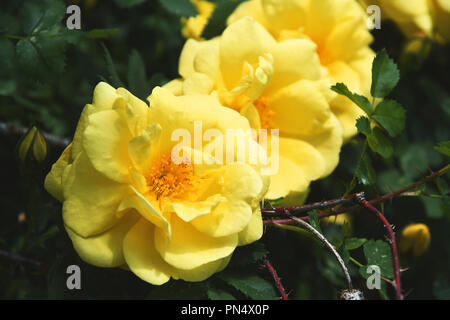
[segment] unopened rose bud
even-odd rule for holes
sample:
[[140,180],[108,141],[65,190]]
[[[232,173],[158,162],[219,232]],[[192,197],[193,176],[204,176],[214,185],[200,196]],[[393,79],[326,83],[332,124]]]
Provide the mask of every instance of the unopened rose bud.
[[428,227],[424,224],[420,223],[410,224],[403,228],[400,235],[399,244],[399,248],[402,253],[406,253],[411,252],[415,258],[420,257],[426,251],[429,246],[430,242],[430,232]]
[[26,169],[30,166],[43,164],[47,156],[47,143],[45,138],[41,132],[34,126],[33,126],[18,143],[18,148],[17,153],[19,162],[22,167]]

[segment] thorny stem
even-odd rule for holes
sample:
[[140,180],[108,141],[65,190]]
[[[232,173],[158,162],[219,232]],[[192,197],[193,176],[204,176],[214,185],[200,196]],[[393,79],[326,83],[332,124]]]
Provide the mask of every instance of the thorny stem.
[[22,256],[18,254],[12,253],[2,250],[0,250],[0,258],[5,258],[3,259],[8,260],[16,263],[27,264],[37,269],[44,270],[46,270],[48,266],[46,264],[27,258]]
[[[371,205],[388,200],[401,195],[409,190],[417,188],[423,184],[447,173],[450,169],[450,165],[449,165],[433,173],[414,183],[394,191],[392,191],[380,197],[368,201]],[[314,206],[320,207],[319,203],[309,204],[295,207],[291,207],[271,209],[262,209],[261,211],[263,215],[283,214],[284,210],[288,210],[292,214],[309,211],[315,209]],[[359,205],[356,205],[345,208],[341,208],[334,210],[318,212],[318,218],[341,214],[357,210],[361,208]],[[356,194],[354,194],[349,196],[327,201],[324,202],[330,204],[328,208],[340,204],[346,204],[355,199]],[[294,219],[275,219],[266,217],[264,220],[264,224],[283,224],[294,223]],[[296,217],[303,220],[308,220],[308,216]],[[307,210],[303,208],[308,208]]]
[[366,200],[363,193],[359,193],[356,197],[356,201],[363,207],[369,211],[376,215],[376,216],[382,223],[388,234],[389,242],[391,249],[394,268],[394,276],[396,295],[396,300],[403,300],[402,290],[401,290],[400,267],[397,246],[395,237],[395,233],[392,228],[391,224],[388,221],[385,216]]
[[353,288],[352,282],[347,268],[343,260],[334,247],[323,235],[308,223],[307,222],[303,220],[293,216],[286,209],[285,214],[287,215],[296,222],[298,223],[307,229],[315,236],[327,247],[328,247],[333,254],[336,258],[342,270],[346,279],[347,285],[349,290],[352,290]]
[[351,195],[345,197],[313,203],[295,207],[280,208],[264,209],[262,211],[263,214],[284,214],[287,209],[291,215],[303,213],[313,210],[322,209],[322,210],[331,207],[341,204],[349,204],[354,202],[355,195]]
[[276,271],[268,259],[264,258],[263,262],[265,266],[271,274],[279,291],[281,295],[282,300],[288,300],[288,298],[283,285]]

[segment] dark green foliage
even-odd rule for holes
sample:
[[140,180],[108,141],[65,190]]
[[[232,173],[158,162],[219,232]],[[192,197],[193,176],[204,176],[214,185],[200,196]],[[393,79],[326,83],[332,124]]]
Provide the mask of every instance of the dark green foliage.
[[[197,11],[190,1],[99,0],[93,8],[84,7],[81,1],[82,30],[68,30],[65,26],[67,2],[60,0],[29,0],[25,1],[1,1],[0,9],[0,120],[27,127],[34,125],[54,135],[72,137],[83,106],[92,100],[93,87],[103,78],[116,87],[123,86],[144,100],[154,87],[178,77],[178,58],[185,40],[181,38],[180,17],[196,15]],[[345,282],[336,260],[322,245],[304,234],[267,227],[261,240],[251,245],[237,248],[227,268],[203,282],[195,283],[172,280],[163,286],[153,286],[144,282],[127,270],[98,268],[80,261],[64,228],[60,204],[42,189],[44,174],[37,174],[33,183],[21,176],[13,152],[19,137],[2,135],[0,139],[0,162],[3,169],[0,174],[0,250],[21,254],[46,265],[44,270],[0,258],[0,299],[279,299],[279,294],[262,260],[267,257],[274,266],[292,299],[336,299]],[[349,98],[364,111],[365,115],[357,120],[356,125],[360,134],[348,142],[341,151],[339,165],[330,177],[312,182],[307,201],[312,202],[341,197],[354,176],[353,192],[364,191],[368,200],[418,180],[431,169],[437,170],[448,164],[450,132],[450,60],[450,47],[433,44],[427,58],[408,73],[402,69],[401,78],[394,61],[399,61],[404,38],[386,22],[381,30],[375,30],[375,50],[380,52],[373,67],[372,97],[363,97],[360,92],[350,92],[344,84],[336,84],[332,90]],[[412,191],[409,197],[400,197],[379,207],[394,226],[397,233],[409,222],[425,222],[431,230],[432,245],[425,255],[414,261],[401,260],[401,265],[410,269],[402,274],[404,292],[411,292],[407,298],[449,299],[450,241],[450,202],[449,173],[438,179]],[[370,213],[361,210],[351,213],[352,223],[343,225],[321,223],[316,212],[309,212],[310,223],[333,243],[346,262],[356,287],[364,289],[366,297],[380,299],[379,291],[365,290],[366,269],[369,264],[381,265],[383,276],[392,277],[392,263],[388,244],[383,237],[384,229]],[[225,27],[228,14],[242,1],[216,0],[217,7],[202,36],[209,38],[219,35]],[[80,265],[82,272],[82,291],[66,289],[66,267],[73,264]],[[24,251],[27,224],[18,222],[18,214],[34,212],[36,224],[34,238]],[[44,173],[48,172],[62,150],[50,145]],[[392,298],[392,289],[382,280],[382,294]],[[270,203],[276,208],[281,200]],[[366,153],[362,155],[366,141]]]

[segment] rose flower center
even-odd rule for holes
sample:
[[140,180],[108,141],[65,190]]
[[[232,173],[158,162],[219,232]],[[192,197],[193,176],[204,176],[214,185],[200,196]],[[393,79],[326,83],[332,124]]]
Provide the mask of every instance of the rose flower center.
[[184,163],[176,164],[172,162],[170,155],[161,158],[160,161],[150,168],[148,175],[146,177],[146,181],[151,193],[155,195],[157,200],[164,198],[177,198],[193,186],[195,176],[194,175],[193,165]]
[[271,119],[275,113],[270,107],[267,101],[267,98],[263,97],[261,97],[257,99],[253,103],[259,114],[261,126],[261,128],[265,129],[269,129],[270,127]]

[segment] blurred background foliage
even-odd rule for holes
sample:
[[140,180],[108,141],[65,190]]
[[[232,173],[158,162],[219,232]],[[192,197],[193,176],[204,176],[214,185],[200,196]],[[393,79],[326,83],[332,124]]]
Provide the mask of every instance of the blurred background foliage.
[[[91,102],[93,89],[98,82],[104,80],[116,87],[123,86],[142,99],[147,97],[154,86],[161,85],[177,76],[178,59],[184,40],[181,36],[181,17],[195,15],[197,9],[187,0],[133,0],[95,1],[30,0],[26,1],[1,1],[0,6],[0,177],[0,299],[77,299],[81,298],[160,299],[278,299],[278,294],[269,273],[262,267],[261,259],[266,255],[275,267],[292,299],[336,299],[345,285],[342,273],[334,259],[323,247],[302,234],[268,227],[261,241],[252,245],[237,249],[228,268],[202,283],[188,283],[174,280],[160,287],[149,285],[126,270],[97,268],[80,261],[62,225],[61,206],[43,190],[43,178],[63,149],[49,144],[46,164],[31,175],[20,170],[14,152],[19,136],[4,127],[5,123],[28,128],[35,125],[44,131],[60,137],[72,137],[83,106]],[[387,160],[369,152],[374,169],[371,181],[357,185],[356,190],[365,190],[368,200],[418,180],[430,169],[437,170],[448,164],[448,157],[433,149],[436,143],[450,140],[450,47],[438,45],[426,39],[415,39],[424,50],[409,50],[411,45],[393,24],[385,21],[381,30],[373,30],[375,51],[385,48],[401,68],[401,81],[391,96],[402,104],[407,111],[406,130],[394,140],[394,155]],[[402,274],[403,285],[407,298],[450,299],[450,207],[448,174],[433,183],[429,183],[414,196],[397,198],[383,206],[383,210],[398,231],[410,222],[422,222],[430,226],[431,246],[424,255],[416,259],[402,256],[402,266],[410,269]],[[370,244],[384,250],[384,245],[367,239],[383,239],[383,227],[368,214],[354,212],[349,215],[350,225],[334,223],[321,224],[322,232],[337,246],[349,237],[359,243],[351,247],[341,246],[343,257],[350,256],[364,265],[372,259],[367,253]],[[329,178],[313,183],[308,202],[337,198],[343,194],[355,171],[364,138],[359,135],[342,148],[340,166]],[[204,33],[207,38],[220,34],[224,27],[226,17],[240,1],[218,0],[218,7]],[[73,264],[80,265],[82,272],[82,290],[68,290],[66,286],[66,267]],[[65,27],[66,9],[72,3],[81,7],[81,30],[69,30]],[[356,263],[348,263],[356,287],[365,288],[365,282]],[[392,297],[392,290],[384,282],[382,292],[364,290],[367,297],[378,299],[386,295]],[[27,237],[30,213],[34,213],[35,229],[31,238]],[[16,254],[30,260],[18,261]]]

